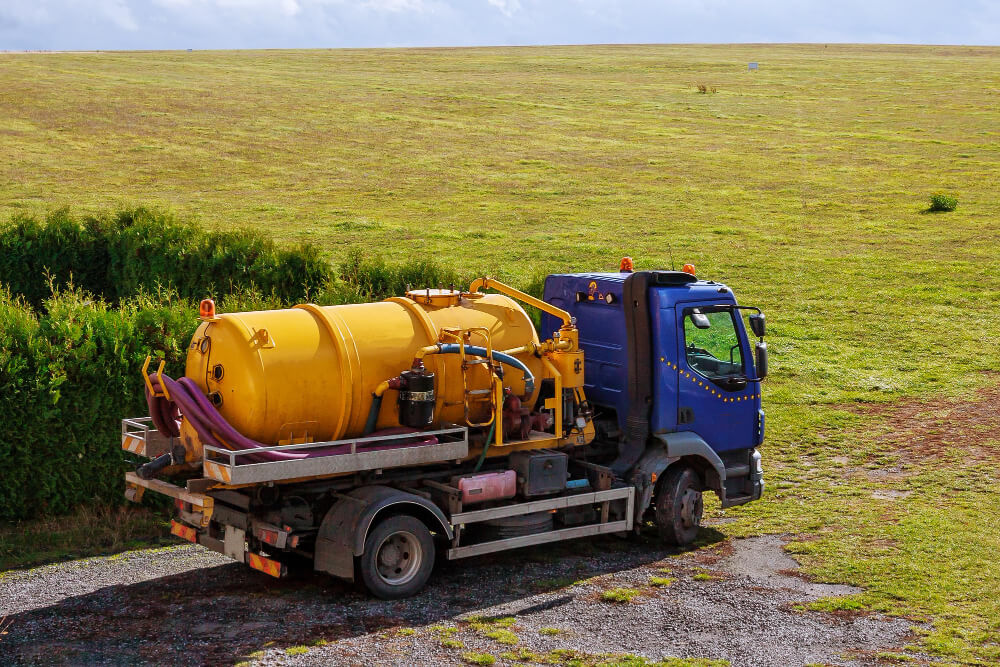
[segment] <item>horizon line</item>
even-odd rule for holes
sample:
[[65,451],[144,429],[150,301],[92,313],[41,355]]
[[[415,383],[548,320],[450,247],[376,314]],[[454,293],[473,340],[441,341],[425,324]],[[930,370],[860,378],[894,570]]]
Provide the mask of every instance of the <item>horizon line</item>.
[[192,48],[188,47],[137,49],[0,49],[1,54],[67,54],[209,52],[280,51],[307,51],[444,50],[508,49],[595,47],[681,47],[694,46],[707,47],[736,46],[863,46],[949,48],[1000,48],[1000,44],[930,43],[904,42],[860,42],[816,41],[809,42],[618,42],[527,44],[438,45],[340,46],[207,48]]

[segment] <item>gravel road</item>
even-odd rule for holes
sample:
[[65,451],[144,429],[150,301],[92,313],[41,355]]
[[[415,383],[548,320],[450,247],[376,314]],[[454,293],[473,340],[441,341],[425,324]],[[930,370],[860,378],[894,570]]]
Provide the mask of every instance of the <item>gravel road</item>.
[[[776,536],[729,542],[709,527],[705,533],[719,541],[687,554],[663,549],[652,539],[597,538],[440,565],[425,591],[409,600],[389,602],[372,599],[352,586],[304,570],[280,582],[194,545],[135,551],[0,574],[0,614],[11,622],[7,635],[0,638],[0,664],[231,664],[244,661],[265,665],[382,665],[461,664],[479,653],[496,656],[498,665],[637,654],[653,660],[674,656],[725,659],[736,665],[873,664],[879,651],[899,651],[909,640],[912,622],[872,615],[835,615],[797,610],[794,603],[856,592],[848,587],[811,583],[787,573],[796,566]],[[602,595],[623,587],[639,592],[628,602],[609,602]],[[661,586],[651,585],[652,576],[674,580]]]

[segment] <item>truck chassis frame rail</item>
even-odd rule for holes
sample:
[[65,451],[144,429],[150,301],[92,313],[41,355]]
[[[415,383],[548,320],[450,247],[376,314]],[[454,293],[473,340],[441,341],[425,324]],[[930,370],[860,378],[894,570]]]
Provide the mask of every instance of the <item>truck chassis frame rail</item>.
[[[244,450],[231,450],[208,445],[204,446],[204,473],[206,477],[231,486],[338,474],[460,460],[467,456],[469,444],[467,428],[453,425],[446,428],[390,435],[361,437],[342,440],[295,444]],[[350,447],[347,452],[293,460],[259,462],[252,460],[254,455],[267,452],[300,453],[345,446]],[[409,440],[435,437],[437,442],[430,444],[404,444]],[[366,450],[366,448],[394,444],[401,445],[391,449]]]
[[464,558],[508,549],[557,541],[592,535],[631,531],[633,527],[635,491],[634,485],[621,488],[583,493],[542,500],[518,503],[500,507],[463,512],[451,515],[451,523],[456,526],[539,512],[553,511],[573,506],[602,504],[615,500],[625,500],[626,513],[624,519],[608,522],[603,515],[600,523],[570,527],[550,531],[450,548],[447,553],[448,559]]

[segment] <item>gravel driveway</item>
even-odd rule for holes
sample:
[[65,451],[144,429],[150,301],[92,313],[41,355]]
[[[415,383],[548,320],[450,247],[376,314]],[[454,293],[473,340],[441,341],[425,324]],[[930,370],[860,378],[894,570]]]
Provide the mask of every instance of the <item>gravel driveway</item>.
[[0,642],[0,664],[137,664],[229,664],[233,663],[371,665],[460,664],[493,656],[498,664],[620,661],[625,653],[657,660],[670,656],[724,659],[735,665],[872,664],[878,651],[897,650],[908,642],[912,622],[871,615],[838,616],[795,609],[795,602],[854,592],[850,588],[811,583],[783,572],[797,565],[781,550],[781,539],[773,536],[726,543],[716,530],[704,532],[720,541],[687,554],[663,549],[652,539],[592,539],[439,565],[426,590],[412,599],[390,602],[373,599],[349,585],[304,570],[283,581],[275,580],[194,545],[135,551],[0,574],[0,614],[13,623]]

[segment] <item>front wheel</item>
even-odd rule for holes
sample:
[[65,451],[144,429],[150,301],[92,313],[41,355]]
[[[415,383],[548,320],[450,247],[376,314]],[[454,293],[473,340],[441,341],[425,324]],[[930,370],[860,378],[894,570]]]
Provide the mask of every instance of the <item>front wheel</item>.
[[661,480],[655,507],[655,520],[661,537],[665,542],[679,546],[688,545],[696,539],[703,513],[703,504],[700,478],[692,468],[684,466],[669,468]]
[[420,520],[408,515],[396,515],[378,523],[369,533],[365,541],[364,552],[359,560],[361,578],[366,587],[373,595],[385,599],[396,599],[411,596],[420,590],[429,578],[435,559],[435,545],[429,530]]

